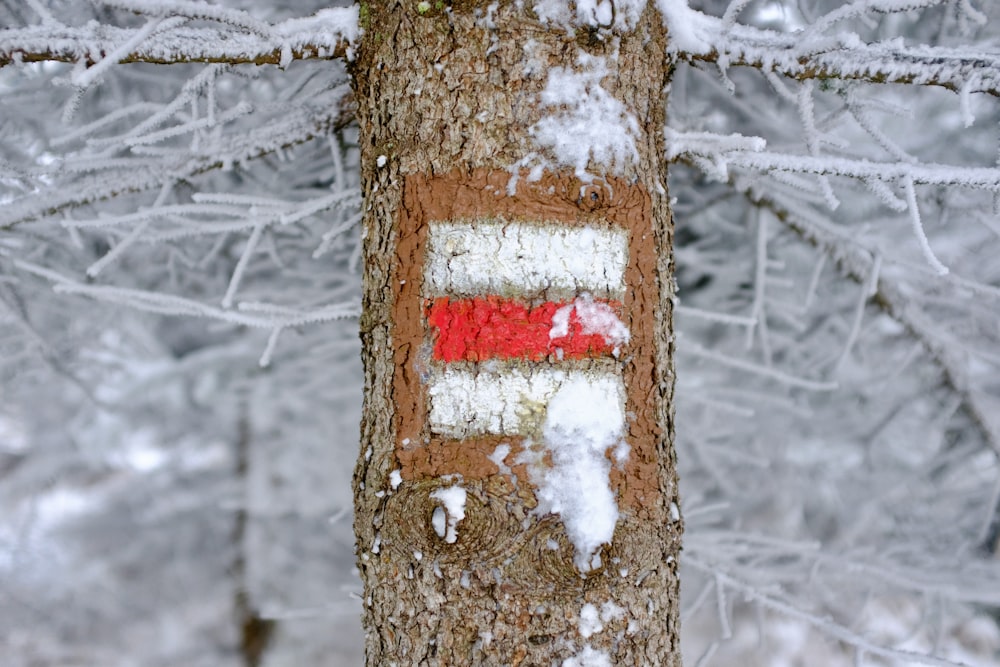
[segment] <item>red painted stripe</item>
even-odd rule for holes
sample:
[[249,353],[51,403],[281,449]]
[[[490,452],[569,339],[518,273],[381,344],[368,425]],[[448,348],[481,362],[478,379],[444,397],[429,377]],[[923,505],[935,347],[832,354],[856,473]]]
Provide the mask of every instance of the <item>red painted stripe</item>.
[[[434,342],[434,359],[441,361],[481,361],[489,359],[524,359],[538,361],[551,354],[566,359],[593,357],[611,355],[615,346],[608,343],[601,334],[583,334],[581,325],[574,310],[569,319],[568,335],[550,339],[553,315],[561,308],[572,303],[548,302],[532,307],[515,300],[496,296],[467,299],[453,299],[443,297],[427,301],[427,316]],[[604,301],[620,316],[622,304],[612,301]]]

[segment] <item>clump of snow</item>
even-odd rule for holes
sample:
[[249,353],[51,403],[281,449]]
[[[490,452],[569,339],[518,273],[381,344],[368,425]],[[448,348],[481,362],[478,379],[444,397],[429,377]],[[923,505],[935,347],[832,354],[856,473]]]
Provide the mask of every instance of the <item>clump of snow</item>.
[[586,292],[571,303],[562,307],[553,315],[552,324],[549,334],[550,339],[568,336],[569,332],[570,317],[575,312],[576,316],[582,327],[582,334],[587,335],[601,335],[608,344],[616,346],[624,345],[629,341],[630,333],[627,326],[620,320],[615,312],[607,303],[597,302]]
[[623,608],[611,601],[605,601],[599,610],[593,603],[587,603],[581,608],[578,628],[582,637],[588,638],[604,629],[604,625],[614,620],[621,620],[626,616]]
[[[550,112],[529,129],[537,146],[551,150],[558,162],[573,167],[578,177],[585,181],[593,180],[586,170],[591,159],[606,171],[618,169],[638,156],[635,139],[639,132],[639,125],[634,115],[600,83],[609,73],[606,58],[579,53],[576,68],[551,68],[540,101]],[[532,171],[531,177],[540,176],[542,170],[537,168]]]
[[531,463],[530,471],[537,487],[540,511],[559,514],[576,552],[574,560],[578,568],[585,572],[599,566],[598,548],[611,541],[619,514],[609,481],[610,465],[606,452],[619,446],[624,434],[623,393],[621,383],[605,376],[580,374],[568,377],[549,400],[542,430],[542,440],[546,450],[551,456],[551,468],[537,461]]
[[607,601],[602,604],[601,611],[601,619],[606,623],[615,620],[622,620],[625,616],[625,611],[623,608],[611,601]]
[[544,22],[552,24],[571,32],[578,26],[628,29],[635,25],[645,4],[644,0],[576,0],[572,5],[565,0],[535,0],[534,9],[537,16]]
[[402,482],[402,478],[399,469],[391,471],[390,476],[390,482],[392,490],[396,490]]
[[578,628],[582,637],[587,638],[601,631],[603,627],[597,607],[591,603],[587,603],[581,608]]
[[716,27],[719,23],[718,19],[689,8],[686,0],[657,0],[657,7],[661,14],[668,31],[668,51],[672,53],[684,52],[691,55],[711,53],[713,45],[718,43],[719,33]]
[[312,40],[319,44],[335,45],[337,40],[344,39],[355,44],[360,36],[359,5],[355,4],[347,7],[321,9],[312,16],[289,19],[273,26],[273,33],[285,39],[295,47]]
[[611,667],[611,662],[607,653],[603,651],[598,651],[587,645],[576,655],[566,659],[561,664],[562,667]]
[[429,497],[442,501],[442,506],[436,507],[432,515],[432,525],[437,535],[449,543],[455,543],[457,539],[457,524],[465,518],[465,508],[467,496],[466,490],[458,485],[439,489],[431,493]]

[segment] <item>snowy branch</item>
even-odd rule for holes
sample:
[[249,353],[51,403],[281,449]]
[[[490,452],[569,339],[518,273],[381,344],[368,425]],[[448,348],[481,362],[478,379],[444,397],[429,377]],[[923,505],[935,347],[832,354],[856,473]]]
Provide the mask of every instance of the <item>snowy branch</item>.
[[[938,363],[946,381],[962,398],[969,412],[994,452],[1000,454],[1000,423],[992,416],[992,412],[972,385],[964,368],[965,364],[961,358],[961,345],[949,339],[921,309],[915,306],[907,296],[905,288],[884,272],[878,272],[872,300],[909,331],[931,354]],[[837,234],[828,226],[817,220],[816,212],[790,199],[783,199],[772,195],[766,196],[748,187],[736,184],[755,204],[768,209],[784,224],[807,240],[828,253],[848,276],[861,283],[867,283],[873,274],[874,265],[881,262],[881,258],[855,240]]]
[[120,63],[142,62],[160,64],[200,62],[209,63],[272,65],[287,66],[292,60],[315,59],[334,59],[348,57],[352,43],[357,37],[357,7],[324,10],[312,17],[287,21],[252,31],[220,16],[203,16],[186,5],[199,6],[194,3],[167,3],[164,7],[170,11],[163,16],[182,19],[214,19],[227,24],[223,27],[162,26],[122,53],[118,53],[122,46],[130,43],[144,28],[123,28],[91,22],[81,28],[48,24],[0,31],[0,67],[14,63],[52,61],[77,63],[92,66],[113,55],[113,60]]
[[353,97],[348,88],[344,86],[313,102],[242,134],[234,134],[221,144],[214,144],[199,151],[182,152],[175,158],[153,160],[134,158],[113,163],[116,167],[76,179],[70,186],[57,187],[40,195],[28,196],[5,205],[0,212],[0,230],[45,215],[50,215],[68,207],[106,199],[128,192],[136,192],[160,187],[165,183],[185,180],[214,169],[225,168],[341,130],[354,120]]
[[691,156],[709,161],[715,166],[714,172],[724,175],[729,166],[733,166],[765,172],[803,173],[854,178],[866,181],[880,181],[888,183],[907,182],[931,185],[945,185],[984,189],[994,191],[1000,190],[1000,167],[975,167],[906,161],[887,162],[831,156],[789,154],[763,151],[764,141],[758,137],[726,136],[702,132],[684,133],[667,128],[667,159],[676,160],[682,156]]
[[857,80],[874,83],[888,83],[939,86],[962,94],[980,92],[1000,97],[1000,52],[984,46],[946,48],[921,45],[907,46],[899,39],[871,44],[865,43],[854,33],[842,33],[832,36],[809,30],[792,33],[782,33],[739,24],[727,26],[725,20],[689,10],[682,19],[686,34],[673,45],[675,58],[684,61],[713,63],[724,69],[733,66],[748,66],[801,80]]

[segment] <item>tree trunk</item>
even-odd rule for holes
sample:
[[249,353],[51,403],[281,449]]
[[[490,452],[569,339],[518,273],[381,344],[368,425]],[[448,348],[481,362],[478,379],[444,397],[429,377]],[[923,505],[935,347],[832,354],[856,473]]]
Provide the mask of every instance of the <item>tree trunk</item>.
[[[672,233],[663,146],[666,86],[669,80],[665,28],[650,6],[625,29],[557,29],[517,3],[384,3],[362,6],[363,39],[353,66],[360,121],[365,225],[364,309],[361,324],[366,379],[361,454],[355,473],[355,527],[362,580],[367,665],[679,665],[677,558],[681,535],[672,437]],[[613,165],[590,162],[585,170],[553,167],[559,157],[533,142],[532,129],[547,113],[540,98],[552,68],[580,68],[598,58],[608,67],[600,83],[634,118],[635,155]],[[593,241],[596,264],[597,247],[622,240],[621,286],[609,280],[583,290],[577,283],[509,284],[501,274],[461,276],[447,234],[477,234],[490,249],[491,234],[530,253],[533,235]],[[551,439],[555,397],[575,377],[589,394],[615,402],[616,392],[593,394],[596,386],[621,387],[622,441],[592,457],[556,448]],[[582,485],[578,505],[552,471],[578,472],[587,459],[606,473],[607,489]],[[628,329],[618,339],[606,330],[599,337],[580,323],[587,308],[616,316]],[[515,329],[486,332],[470,312],[483,308],[513,319]],[[504,375],[526,391],[514,406],[491,394]],[[559,312],[579,344],[554,350]],[[608,508],[610,502],[613,536],[599,537]],[[604,409],[596,404],[579,406],[584,416]],[[518,330],[542,316],[542,329]],[[479,251],[489,274],[490,251]]]

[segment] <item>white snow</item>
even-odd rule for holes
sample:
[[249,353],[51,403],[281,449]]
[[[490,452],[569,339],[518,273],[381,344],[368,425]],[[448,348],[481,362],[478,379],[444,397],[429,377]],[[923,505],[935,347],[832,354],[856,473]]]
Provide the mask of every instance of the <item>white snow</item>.
[[689,8],[686,0],[655,0],[668,31],[668,50],[673,53],[700,54],[710,53],[718,42],[720,20]]
[[532,224],[494,221],[432,223],[429,230],[428,251],[424,271],[424,289],[431,294],[477,295],[486,293],[501,294],[513,290],[521,292],[540,292],[552,288],[575,292],[593,292],[601,295],[618,296],[624,289],[624,273],[628,256],[626,231],[618,228],[570,227],[564,224]]
[[390,482],[392,490],[396,490],[402,482],[402,478],[399,469],[391,471],[390,476]]
[[569,304],[556,311],[549,334],[550,340],[568,335],[570,318],[574,310],[582,328],[582,333],[586,335],[601,335],[607,343],[617,347],[627,343],[630,337],[630,333],[627,326],[619,319],[613,308],[602,302],[596,302],[590,295],[585,293]]
[[577,176],[585,182],[593,179],[587,168],[592,159],[603,173],[620,171],[623,166],[637,157],[635,138],[640,132],[637,120],[620,101],[601,85],[601,81],[610,74],[606,59],[580,52],[576,68],[555,67],[550,69],[546,87],[541,94],[541,103],[550,112],[530,128],[530,133],[538,147],[549,149],[560,164],[573,167]]
[[581,26],[628,29],[636,23],[645,4],[643,0],[576,0],[572,6],[565,0],[535,0],[534,11],[541,20],[572,32],[575,27]]
[[601,409],[616,412],[616,419],[621,423],[624,419],[623,400],[624,390],[621,378],[614,372],[563,370],[543,366],[529,369],[495,364],[488,368],[481,366],[474,370],[451,367],[431,376],[428,383],[430,429],[434,433],[448,437],[461,438],[487,434],[496,435],[528,435],[537,430],[546,405],[557,394],[560,387],[570,384],[591,384],[607,388],[605,397],[612,397],[610,404]]
[[603,630],[603,627],[597,607],[591,603],[587,603],[581,608],[578,628],[582,637],[587,638]]
[[551,457],[552,466],[546,466],[540,456],[531,457],[528,449],[519,459],[529,463],[529,471],[536,486],[540,511],[559,514],[576,551],[574,562],[583,573],[599,566],[599,551],[600,545],[611,542],[619,514],[616,502],[610,487],[610,462],[605,454],[619,445],[624,436],[624,394],[621,378],[604,375],[576,373],[562,383],[548,402],[542,432],[542,444]]
[[593,603],[587,603],[581,608],[578,628],[581,635],[586,639],[603,630],[605,624],[614,620],[622,620],[625,616],[624,609],[610,600],[601,605],[600,611]]
[[457,539],[457,524],[465,518],[465,510],[467,495],[466,490],[457,484],[453,486],[439,489],[431,493],[429,497],[442,501],[442,506],[435,509],[432,515],[432,525],[437,535],[449,543],[455,543]]

